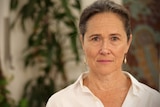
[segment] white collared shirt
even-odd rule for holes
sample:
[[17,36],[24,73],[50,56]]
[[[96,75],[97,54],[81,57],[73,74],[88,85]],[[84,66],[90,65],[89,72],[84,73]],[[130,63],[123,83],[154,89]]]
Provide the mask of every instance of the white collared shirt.
[[[102,103],[87,87],[83,85],[83,79],[86,75],[86,73],[83,73],[77,80],[75,83],[58,92],[51,96],[47,103],[46,107],[104,107]],[[131,86],[127,95],[123,103],[122,107],[160,107],[160,93],[157,91],[137,81],[132,75],[127,72],[124,72],[131,80],[132,85]]]

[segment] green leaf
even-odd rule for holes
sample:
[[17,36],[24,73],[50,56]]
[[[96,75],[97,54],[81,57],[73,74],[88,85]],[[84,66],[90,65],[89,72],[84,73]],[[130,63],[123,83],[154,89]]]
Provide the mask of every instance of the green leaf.
[[65,16],[66,14],[62,12],[62,13],[55,11],[54,14],[55,19],[60,20],[62,20]]
[[10,9],[13,10],[17,9],[17,8],[19,1],[17,0],[11,0],[10,3]]
[[54,2],[51,0],[45,0],[45,3],[46,7],[53,7],[54,6]]
[[19,102],[19,103],[18,107],[29,107],[28,102],[29,101],[25,98],[22,98]]
[[67,16],[71,19],[73,20],[75,18],[72,13],[68,5],[68,3],[69,5],[68,0],[61,0],[62,6],[63,6]]
[[81,6],[81,0],[75,0],[75,2],[72,6],[78,10],[80,11],[82,7]]
[[0,79],[0,86],[5,86],[7,84],[7,80],[3,79]]

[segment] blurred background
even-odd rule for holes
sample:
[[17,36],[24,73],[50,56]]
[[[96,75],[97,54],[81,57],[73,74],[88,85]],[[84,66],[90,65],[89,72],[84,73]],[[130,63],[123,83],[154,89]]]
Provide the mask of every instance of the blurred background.
[[[80,14],[85,7],[96,0],[1,0],[0,3],[0,51],[0,107],[44,107],[49,97],[56,92],[61,89],[74,82],[82,72],[86,72],[87,68],[83,62],[83,53],[81,48],[77,26]],[[124,70],[126,70],[136,77],[140,81],[157,90],[160,89],[160,51],[160,11],[158,8],[160,3],[155,0],[112,0],[127,7],[131,14],[131,21],[133,37],[133,41],[128,54],[127,55],[127,64],[124,65]]]

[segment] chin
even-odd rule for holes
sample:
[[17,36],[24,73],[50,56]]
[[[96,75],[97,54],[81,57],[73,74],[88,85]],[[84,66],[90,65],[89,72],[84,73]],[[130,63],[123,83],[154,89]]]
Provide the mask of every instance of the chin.
[[113,70],[109,69],[99,69],[97,70],[91,70],[91,72],[93,72],[99,75],[108,75],[114,72]]

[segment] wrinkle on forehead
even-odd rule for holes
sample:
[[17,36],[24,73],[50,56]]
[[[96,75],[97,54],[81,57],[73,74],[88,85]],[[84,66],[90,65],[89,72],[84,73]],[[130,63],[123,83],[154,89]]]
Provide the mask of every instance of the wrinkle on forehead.
[[122,21],[118,16],[119,15],[117,15],[113,13],[99,13],[97,14],[90,18],[90,19],[87,23],[87,29],[86,33],[90,34],[89,35],[93,33],[103,33],[101,34],[106,33],[119,34],[121,33],[125,35],[126,36],[124,25]]

